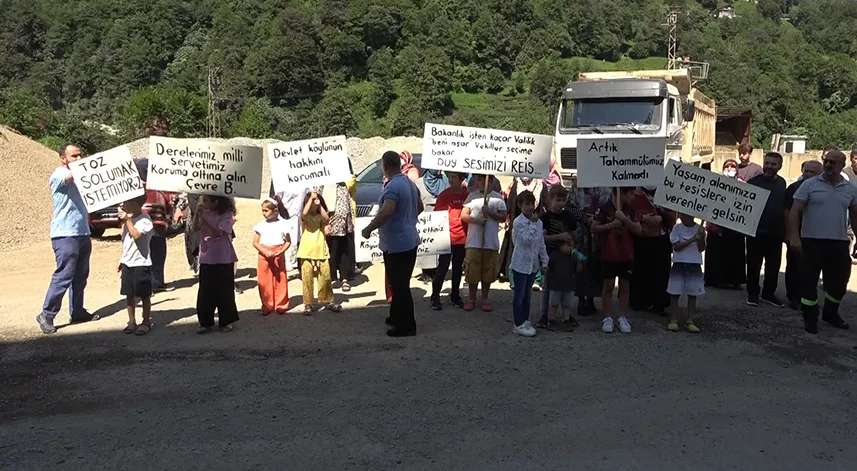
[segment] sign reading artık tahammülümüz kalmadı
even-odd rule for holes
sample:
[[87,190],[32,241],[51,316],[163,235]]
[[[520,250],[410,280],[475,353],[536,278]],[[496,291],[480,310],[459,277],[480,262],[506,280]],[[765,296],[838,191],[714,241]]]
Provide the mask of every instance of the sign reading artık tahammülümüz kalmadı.
[[[436,212],[425,212],[419,215],[416,227],[421,239],[417,254],[418,258],[444,254],[449,254],[451,250],[449,231],[449,216],[447,211],[438,211]],[[355,257],[357,262],[379,262],[384,258],[379,246],[379,235],[377,230],[372,232],[369,239],[359,238],[356,242],[356,250]],[[362,217],[355,220],[355,233],[360,234],[365,227],[372,221],[373,217]]]
[[655,204],[678,212],[683,213],[750,236],[755,236],[759,222],[770,194],[768,190],[691,165],[669,159],[666,166],[663,179],[656,191]]
[[426,123],[424,132],[421,168],[467,173],[486,174],[538,178],[548,178],[553,141],[553,136],[499,130]]
[[171,192],[178,192],[258,199],[261,194],[263,151],[261,147],[214,142],[202,139],[182,139],[153,136],[149,140],[149,165],[146,185],[148,189]]
[[656,186],[663,181],[666,150],[666,137],[629,136],[628,137],[584,139],[579,139],[577,143],[577,185],[582,188],[601,187],[621,187]]
[[272,179],[275,191],[282,192],[291,187],[314,187],[348,181],[351,177],[348,161],[348,156],[345,149],[346,140],[345,136],[334,136],[300,141],[270,143],[267,147]]
[[91,213],[107,207],[113,206],[145,194],[145,189],[136,165],[128,148],[123,145],[79,160],[69,164],[76,186],[81,195],[88,212]]

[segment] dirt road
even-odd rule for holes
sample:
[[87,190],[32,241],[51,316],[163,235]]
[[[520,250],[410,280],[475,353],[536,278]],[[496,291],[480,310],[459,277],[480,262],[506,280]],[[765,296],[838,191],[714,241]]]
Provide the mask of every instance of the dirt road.
[[[856,452],[857,355],[855,334],[824,327],[818,336],[805,335],[794,311],[744,306],[742,293],[712,291],[702,302],[701,335],[667,333],[661,319],[645,314],[632,315],[633,335],[601,334],[597,319],[586,319],[575,334],[541,333],[533,340],[511,335],[509,290],[504,289],[495,302],[498,312],[429,311],[426,298],[418,300],[419,337],[399,340],[386,338],[379,266],[344,301],[344,313],[261,318],[252,275],[254,265],[248,232],[258,217],[254,207],[242,206],[238,229],[244,294],[238,298],[242,319],[232,334],[195,335],[194,281],[185,266],[180,238],[171,243],[167,274],[180,288],[155,298],[156,329],[146,338],[120,335],[125,319],[115,268],[120,248],[115,239],[96,242],[86,306],[107,317],[90,325],[64,327],[53,337],[39,335],[35,322],[54,262],[48,241],[41,240],[26,249],[2,253],[0,281],[0,469],[46,469],[445,469],[639,469],[854,470]],[[846,317],[855,323],[853,293],[844,302]],[[300,284],[290,286],[295,307],[300,303]],[[427,287],[414,280],[414,293],[422,298]]]

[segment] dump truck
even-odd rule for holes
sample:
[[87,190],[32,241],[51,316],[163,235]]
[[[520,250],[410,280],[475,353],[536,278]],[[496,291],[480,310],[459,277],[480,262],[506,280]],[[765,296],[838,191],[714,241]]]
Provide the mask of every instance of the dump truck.
[[674,70],[651,70],[580,73],[577,81],[570,82],[563,91],[559,105],[553,107],[555,120],[555,147],[556,163],[564,182],[571,183],[577,175],[577,139],[629,137],[636,135],[667,137],[667,159],[679,160],[699,166],[708,165],[713,161],[715,144],[716,102],[694,87],[690,68]]

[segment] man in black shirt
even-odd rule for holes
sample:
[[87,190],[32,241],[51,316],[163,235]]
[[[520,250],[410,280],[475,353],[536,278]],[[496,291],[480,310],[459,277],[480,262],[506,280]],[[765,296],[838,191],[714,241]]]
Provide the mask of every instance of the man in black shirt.
[[755,237],[747,237],[747,305],[758,306],[760,295],[759,281],[763,259],[765,263],[764,285],[761,293],[761,300],[777,307],[784,307],[784,303],[776,297],[776,291],[785,233],[785,199],[786,181],[777,174],[782,167],[783,159],[779,153],[770,152],[765,155],[763,165],[763,173],[750,179],[747,183],[770,191]]
[[[801,255],[789,248],[787,252],[787,257],[785,275],[786,294],[790,307],[796,310],[801,310],[800,295],[799,275],[798,271],[801,259]],[[804,161],[801,167],[802,178],[787,187],[785,193],[785,215],[787,220],[794,201],[794,195],[803,182],[822,173],[823,167],[819,161]],[[800,234],[790,234],[787,227],[787,232],[785,238],[787,245],[791,237],[800,237]]]

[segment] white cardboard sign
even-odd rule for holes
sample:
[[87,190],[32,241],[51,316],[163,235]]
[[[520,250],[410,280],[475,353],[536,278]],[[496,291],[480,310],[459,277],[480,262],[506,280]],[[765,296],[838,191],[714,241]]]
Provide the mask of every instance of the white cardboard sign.
[[579,139],[577,145],[578,186],[582,188],[599,187],[622,187],[655,186],[663,182],[664,168],[666,160],[666,137],[621,137],[619,138],[587,139]]
[[[425,258],[429,260],[431,256],[451,253],[451,245],[449,231],[449,215],[447,211],[436,211],[419,214],[416,226],[421,239],[417,254],[419,260]],[[361,263],[366,262],[379,262],[383,260],[383,254],[379,247],[379,238],[378,231],[373,231],[369,239],[365,239],[360,235],[362,231],[371,221],[372,217],[356,218],[355,233],[357,237],[356,246],[356,261]]]
[[549,170],[553,140],[553,136],[498,130],[426,123],[423,141],[423,151],[421,164],[422,168],[469,173],[503,175],[520,177],[547,178]]
[[276,192],[283,192],[288,188],[297,186],[305,188],[321,186],[349,181],[351,175],[348,162],[348,156],[345,149],[346,136],[336,136],[298,141],[271,143],[267,147],[273,184]]
[[669,160],[665,169],[665,174],[655,196],[655,204],[682,213],[687,214],[726,228],[751,236],[755,236],[759,222],[770,194],[768,190],[691,165]]
[[74,180],[89,213],[108,207],[113,206],[145,194],[145,189],[134,161],[127,146],[123,145],[79,160],[69,164]]
[[201,139],[182,139],[151,136],[149,142],[149,164],[147,180],[147,187],[155,190],[171,192],[179,192],[259,199],[261,194],[263,151],[261,147],[237,145],[213,142]]

